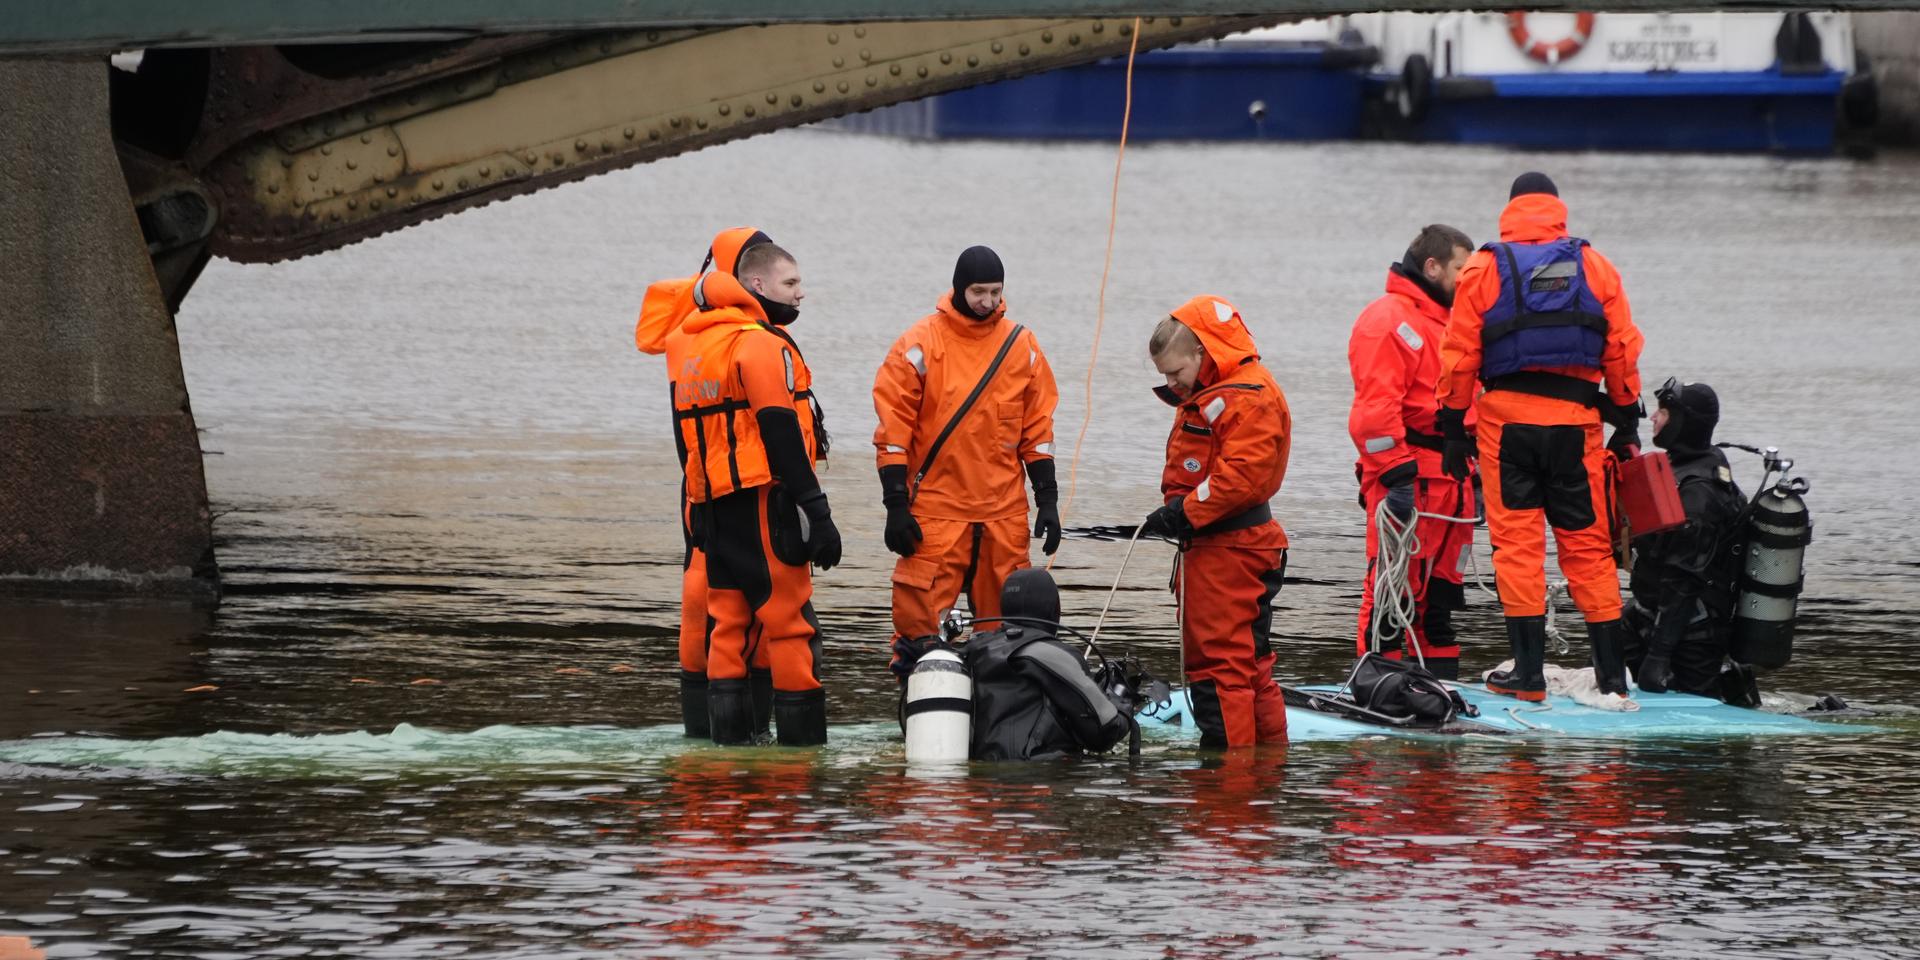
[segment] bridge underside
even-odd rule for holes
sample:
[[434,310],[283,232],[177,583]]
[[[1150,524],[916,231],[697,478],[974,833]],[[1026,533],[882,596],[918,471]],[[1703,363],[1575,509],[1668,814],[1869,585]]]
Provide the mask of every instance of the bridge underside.
[[217,596],[205,482],[171,319],[210,256],[263,263],[313,254],[482,204],[754,134],[1041,70],[1225,33],[1287,19],[1268,17],[1167,17],[1129,18],[856,22],[519,33],[398,42],[149,49],[133,71],[110,68],[101,51],[57,59],[0,59],[0,78],[14,95],[0,143],[33,174],[0,189],[0,279],[12,298],[3,321],[10,344],[0,358],[0,589],[39,592],[55,587],[157,590]]

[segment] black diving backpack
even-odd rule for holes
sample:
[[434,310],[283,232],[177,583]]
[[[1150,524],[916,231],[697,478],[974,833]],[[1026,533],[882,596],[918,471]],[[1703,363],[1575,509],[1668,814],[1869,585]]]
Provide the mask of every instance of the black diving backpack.
[[1473,715],[1463,698],[1426,670],[1413,663],[1391,660],[1370,651],[1361,657],[1349,679],[1348,688],[1354,703],[1371,711],[1393,717],[1410,717],[1420,726],[1445,724],[1459,714]]

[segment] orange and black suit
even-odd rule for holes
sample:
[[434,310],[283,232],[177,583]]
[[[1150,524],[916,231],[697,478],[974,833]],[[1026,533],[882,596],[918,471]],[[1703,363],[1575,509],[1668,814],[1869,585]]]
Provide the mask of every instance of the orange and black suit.
[[1282,695],[1273,678],[1272,603],[1282,585],[1288,542],[1268,503],[1281,487],[1289,456],[1292,417],[1280,387],[1259,360],[1257,348],[1237,309],[1223,298],[1200,295],[1171,314],[1196,335],[1205,354],[1192,395],[1182,398],[1165,386],[1155,392],[1176,409],[1161,485],[1166,505],[1149,519],[1147,530],[1172,528],[1182,544],[1172,580],[1180,612],[1184,668],[1203,745],[1235,747],[1286,740],[1286,718]]
[[839,561],[839,538],[812,466],[820,456],[810,371],[787,332],[769,322],[764,308],[730,273],[708,272],[691,289],[698,309],[665,338],[679,443],[685,450],[687,500],[707,563],[707,611],[712,623],[706,663],[711,734],[716,743],[749,743],[755,731],[748,679],[749,664],[764,656],[771,670],[773,716],[779,742],[798,746],[825,742],[825,693],[816,675],[820,635],[811,604],[810,562],[826,570]]
[[[1611,457],[1625,454],[1637,431],[1640,384],[1637,362],[1643,344],[1615,266],[1585,242],[1566,233],[1567,206],[1552,192],[1517,192],[1500,216],[1500,240],[1475,252],[1462,271],[1443,345],[1438,397],[1450,447],[1465,447],[1464,411],[1475,411],[1477,448],[1496,578],[1516,665],[1514,674],[1489,677],[1490,688],[1526,699],[1544,698],[1545,524],[1554,530],[1559,563],[1573,600],[1585,617],[1602,693],[1626,693],[1620,629],[1621,599],[1611,543]],[[1465,476],[1465,455],[1447,452],[1448,466]],[[1602,446],[1603,413],[1617,425],[1612,440]]]
[[[941,296],[935,312],[918,321],[894,343],[876,373],[873,396],[878,422],[874,439],[884,495],[891,513],[907,510],[920,535],[918,542],[889,543],[900,555],[892,576],[892,610],[897,666],[902,663],[898,641],[913,641],[937,635],[939,614],[964,591],[975,619],[998,617],[1003,584],[1011,572],[1029,566],[1028,500],[1024,480],[1031,476],[1041,510],[1051,509],[1056,492],[1053,458],[1053,416],[1058,397],[1053,372],[1033,333],[1006,319],[1004,302],[982,320],[963,315],[953,303],[960,290]],[[977,386],[982,388],[950,433],[945,429]],[[984,378],[1004,346],[1006,350],[990,379]],[[929,452],[944,432],[945,438],[931,463]]]
[[1429,289],[1397,264],[1389,270],[1385,294],[1362,311],[1351,333],[1348,352],[1355,394],[1347,428],[1359,453],[1358,472],[1367,519],[1367,570],[1359,615],[1358,652],[1376,649],[1393,660],[1401,657],[1404,639],[1395,631],[1383,629],[1378,637],[1370,636],[1375,605],[1375,571],[1379,545],[1376,518],[1379,505],[1395,486],[1412,485],[1418,545],[1407,577],[1416,607],[1409,642],[1429,671],[1444,679],[1457,679],[1459,652],[1450,612],[1463,606],[1462,556],[1471,548],[1474,524],[1441,518],[1475,518],[1476,510],[1471,484],[1443,473],[1435,388],[1440,372],[1440,343],[1447,324],[1447,310]]
[[[706,604],[707,583],[706,558],[695,536],[683,481],[680,518],[685,545],[679,631],[680,689],[684,731],[688,737],[710,738],[706,666],[711,627]],[[767,235],[753,226],[726,229],[715,235],[699,272],[688,278],[656,282],[645,293],[634,336],[640,352],[657,355],[665,352],[667,336],[699,308],[693,298],[693,285],[708,268],[736,275],[739,256],[747,247],[771,241]],[[762,648],[749,673],[758,733],[771,730],[771,674]],[[678,451],[683,470],[688,452],[682,447]]]

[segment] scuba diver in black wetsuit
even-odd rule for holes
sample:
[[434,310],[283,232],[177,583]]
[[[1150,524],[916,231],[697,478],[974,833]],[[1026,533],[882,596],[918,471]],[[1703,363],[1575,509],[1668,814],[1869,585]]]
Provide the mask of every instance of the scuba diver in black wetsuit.
[[[908,758],[914,760],[917,734],[909,723],[958,724],[956,732],[967,737],[967,757],[976,760],[1033,760],[1107,751],[1125,739],[1137,754],[1140,732],[1133,715],[1150,699],[1166,700],[1167,685],[1147,675],[1133,657],[1106,657],[1088,641],[1085,646],[1099,661],[1091,666],[1076,641],[1056,639],[1062,634],[1080,635],[1060,624],[1060,590],[1046,571],[1029,568],[1010,573],[1001,592],[1001,616],[976,620],[975,626],[994,625],[955,645],[964,622],[950,616],[945,639],[896,646],[908,674],[902,700],[902,724],[907,730]],[[955,651],[971,681],[970,706],[951,692],[931,694],[916,685],[929,666],[937,673],[961,668],[920,659],[935,649]]]
[[1653,443],[1668,452],[1687,520],[1677,528],[1632,539],[1631,601],[1623,616],[1627,627],[1626,660],[1640,688],[1650,692],[1678,691],[1712,697],[1740,707],[1760,705],[1752,668],[1728,659],[1741,571],[1745,501],[1723,452],[1714,446],[1713,433],[1719,418],[1718,397],[1709,385],[1668,380],[1656,394]]

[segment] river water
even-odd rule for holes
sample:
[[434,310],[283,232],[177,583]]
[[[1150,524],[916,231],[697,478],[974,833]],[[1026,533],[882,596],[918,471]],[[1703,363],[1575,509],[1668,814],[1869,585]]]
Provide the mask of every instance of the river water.
[[[1512,154],[1378,144],[1146,146],[1128,152],[1103,328],[1096,326],[1112,152],[1100,145],[915,144],[795,130],[611,175],[281,266],[211,265],[178,317],[184,364],[204,447],[228,596],[217,613],[139,603],[11,603],[0,617],[0,936],[27,936],[53,957],[994,956],[1912,957],[1920,954],[1920,721],[1920,573],[1912,527],[1920,513],[1920,356],[1912,330],[1920,285],[1920,161]],[[964,245],[990,243],[1005,257],[1012,315],[1036,329],[1062,381],[1058,428],[1065,463],[1092,402],[1068,524],[1131,522],[1152,506],[1166,422],[1143,343],[1157,317],[1199,292],[1229,296],[1243,309],[1295,411],[1293,462],[1275,508],[1295,542],[1277,617],[1283,682],[1328,680],[1347,662],[1363,555],[1346,419],[1346,332],[1416,228],[1440,220],[1489,240],[1510,178],[1531,167],[1552,173],[1584,234],[1619,264],[1648,343],[1643,375],[1709,380],[1724,398],[1721,438],[1781,446],[1811,480],[1816,529],[1796,660],[1766,682],[1776,708],[1831,691],[1880,708],[1873,725],[1815,737],[1503,742],[1336,741],[1208,756],[1181,739],[1149,739],[1142,759],[973,767],[965,777],[921,777],[902,761],[884,649],[888,569],[869,447],[871,374],[893,336],[931,307]],[[716,750],[677,738],[674,665],[679,553],[662,362],[632,350],[631,318],[647,281],[691,272],[715,229],[754,222],[799,254],[809,295],[796,333],[811,359],[837,447],[823,480],[848,543],[846,563],[816,580],[834,728],[824,751]],[[1177,673],[1165,545],[1140,545],[1102,635]],[[1071,617],[1092,619],[1120,568],[1122,544],[1070,539],[1056,564]],[[1502,658],[1497,608],[1479,596],[1464,618],[1470,670]]]

